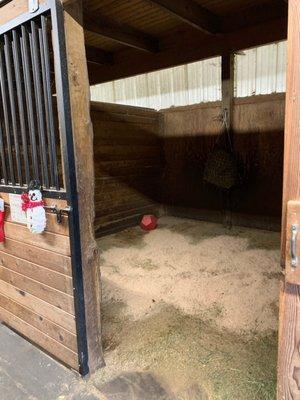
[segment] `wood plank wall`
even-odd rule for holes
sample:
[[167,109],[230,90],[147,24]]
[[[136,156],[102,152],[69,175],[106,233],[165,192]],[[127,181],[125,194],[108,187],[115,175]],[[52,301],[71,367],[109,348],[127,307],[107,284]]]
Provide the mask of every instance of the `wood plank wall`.
[[[280,230],[282,188],[284,113],[284,94],[271,94],[273,95],[256,96],[235,99],[233,109],[233,127],[235,151],[245,167],[245,179],[244,184],[233,192],[231,203],[233,211],[232,218],[234,224],[267,229]],[[168,206],[168,212],[174,215],[191,217],[220,222],[223,218],[224,201],[219,190],[205,183],[203,179],[204,168],[208,155],[212,149],[221,128],[220,116],[221,108],[220,102],[215,102],[163,110],[164,118],[164,150],[166,162],[166,167],[163,184],[164,190],[164,201]]]
[[[74,369],[78,371],[78,361],[73,292],[68,223],[68,218],[64,216],[61,224],[57,224],[55,215],[47,212],[47,224],[46,231],[40,235],[31,234],[25,225],[12,222],[10,214],[10,208],[7,204],[6,208],[5,229],[6,239],[4,243],[0,243],[0,320],[61,361]],[[66,201],[53,199],[46,199],[46,205],[56,204],[62,208],[66,206]],[[0,196],[9,205],[9,195],[5,193],[0,193]]]
[[159,113],[149,109],[104,103],[91,103],[91,114],[94,130],[95,186],[95,230],[97,236],[119,230],[129,226],[137,224],[143,214],[148,213],[159,213],[158,204],[161,200],[160,195],[160,179],[163,168],[163,158],[160,131],[161,118]]

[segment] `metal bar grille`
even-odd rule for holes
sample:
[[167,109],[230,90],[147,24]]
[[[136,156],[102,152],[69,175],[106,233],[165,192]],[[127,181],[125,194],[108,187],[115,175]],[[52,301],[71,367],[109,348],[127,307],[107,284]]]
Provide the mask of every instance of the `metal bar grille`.
[[52,192],[64,192],[63,183],[59,132],[57,118],[57,110],[53,102],[55,83],[53,71],[53,55],[51,35],[51,20],[50,15],[42,14],[37,17],[16,27],[0,35],[0,159],[1,163],[0,180],[0,189],[17,188],[25,188],[33,178],[39,180],[45,189]]

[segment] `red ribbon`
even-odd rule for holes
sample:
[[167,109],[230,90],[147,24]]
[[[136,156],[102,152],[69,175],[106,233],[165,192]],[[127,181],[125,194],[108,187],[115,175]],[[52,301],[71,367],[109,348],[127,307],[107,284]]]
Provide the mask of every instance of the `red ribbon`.
[[29,197],[27,193],[23,193],[21,196],[22,204],[22,211],[27,211],[27,209],[30,209],[35,208],[41,206],[43,207],[44,206],[44,202],[43,200],[38,202],[34,202],[30,201]]

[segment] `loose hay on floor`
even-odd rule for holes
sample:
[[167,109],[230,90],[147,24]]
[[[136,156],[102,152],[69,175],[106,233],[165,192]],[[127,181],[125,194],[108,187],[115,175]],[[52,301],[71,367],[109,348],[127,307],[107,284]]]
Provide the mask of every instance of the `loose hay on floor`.
[[261,399],[267,400],[275,398],[276,351],[276,337],[278,312],[279,252],[280,237],[278,233],[235,227],[231,231],[216,224],[169,217],[160,218],[158,229],[146,234],[137,227],[99,239],[99,246],[102,251],[101,268],[103,283],[103,326],[107,367],[93,378],[99,387],[122,372],[152,371],[178,399],[185,398],[197,387],[206,392],[210,399],[250,400]]

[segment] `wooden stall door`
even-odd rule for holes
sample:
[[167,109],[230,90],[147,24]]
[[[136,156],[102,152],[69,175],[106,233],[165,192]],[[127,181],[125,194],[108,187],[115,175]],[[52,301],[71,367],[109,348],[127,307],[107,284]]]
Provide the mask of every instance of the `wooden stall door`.
[[300,231],[300,185],[300,4],[299,0],[289,0],[288,39],[288,58],[286,104],[285,133],[283,199],[282,238],[282,265],[284,273],[284,277],[281,288],[280,307],[279,346],[278,369],[278,400],[300,400]]
[[[34,11],[29,8],[29,2],[24,0],[14,0],[0,4],[0,198],[5,201],[7,216],[5,223],[6,239],[0,246],[0,320],[67,365],[85,375],[103,364],[101,348],[99,269],[98,251],[94,237],[94,211],[93,134],[90,119],[89,84],[87,71],[82,22],[82,4],[79,0],[66,6],[64,0],[41,0]],[[41,183],[47,211],[47,230],[39,235],[33,235],[24,225],[24,220],[13,218],[16,200],[10,194],[20,195],[28,186],[33,178]],[[50,209],[64,217],[60,224]]]

